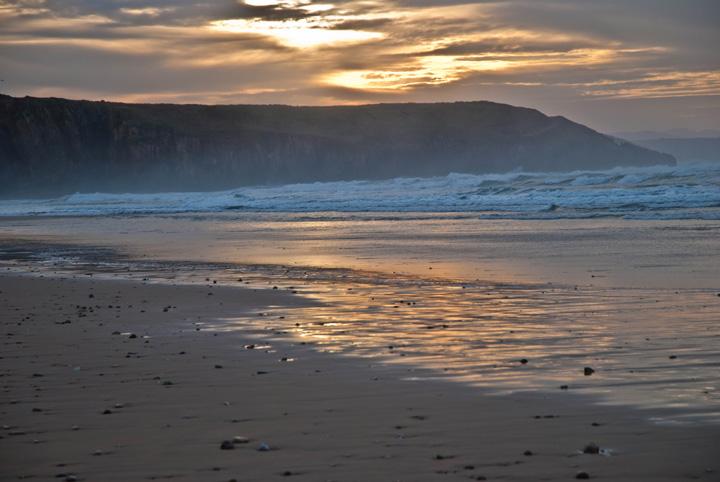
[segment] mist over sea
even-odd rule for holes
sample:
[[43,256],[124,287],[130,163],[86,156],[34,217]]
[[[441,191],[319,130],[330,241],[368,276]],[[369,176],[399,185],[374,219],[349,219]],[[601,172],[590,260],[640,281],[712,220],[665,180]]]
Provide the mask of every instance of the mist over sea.
[[237,211],[250,212],[365,212],[474,213],[481,218],[498,219],[580,219],[604,217],[651,220],[656,219],[720,219],[720,163],[698,163],[673,166],[619,167],[602,171],[582,171],[545,173],[516,171],[502,174],[452,174],[442,177],[307,183],[278,186],[256,186],[216,192],[132,193],[78,193],[52,199],[8,200],[0,201],[0,216],[49,215],[115,215]]

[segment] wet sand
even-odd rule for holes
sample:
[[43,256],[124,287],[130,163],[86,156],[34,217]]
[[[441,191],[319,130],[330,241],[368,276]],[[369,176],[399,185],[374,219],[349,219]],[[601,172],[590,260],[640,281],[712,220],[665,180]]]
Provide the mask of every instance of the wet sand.
[[[96,280],[89,276],[59,279],[4,275],[0,277],[0,310],[3,327],[0,480],[50,480],[133,481],[137,480],[258,481],[281,479],[316,481],[561,480],[574,480],[581,471],[598,480],[720,480],[720,429],[714,425],[664,426],[648,423],[649,413],[628,407],[598,405],[594,400],[565,390],[497,396],[456,382],[407,379],[422,374],[421,370],[317,352],[307,345],[258,338],[243,330],[222,331],[222,319],[242,313],[257,316],[272,307],[290,312],[311,302],[285,291],[209,286],[150,285],[137,282]],[[610,455],[580,453],[592,441]],[[221,443],[242,437],[222,450]],[[271,450],[259,451],[263,443]]]

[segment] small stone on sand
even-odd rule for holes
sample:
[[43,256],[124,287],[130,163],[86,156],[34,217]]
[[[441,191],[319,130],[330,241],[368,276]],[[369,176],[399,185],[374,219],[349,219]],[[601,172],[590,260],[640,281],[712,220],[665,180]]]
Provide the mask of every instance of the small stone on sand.
[[599,454],[600,452],[600,447],[596,444],[592,442],[588,444],[583,448],[583,453],[586,454]]

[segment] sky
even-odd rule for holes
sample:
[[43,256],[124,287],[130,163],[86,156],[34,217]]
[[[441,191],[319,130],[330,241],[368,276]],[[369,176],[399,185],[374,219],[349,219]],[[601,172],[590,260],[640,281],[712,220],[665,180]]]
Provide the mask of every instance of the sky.
[[537,108],[550,115],[562,115],[605,132],[681,129],[720,131],[720,0],[387,0],[0,0],[0,93],[130,102],[231,103],[316,105],[487,100]]

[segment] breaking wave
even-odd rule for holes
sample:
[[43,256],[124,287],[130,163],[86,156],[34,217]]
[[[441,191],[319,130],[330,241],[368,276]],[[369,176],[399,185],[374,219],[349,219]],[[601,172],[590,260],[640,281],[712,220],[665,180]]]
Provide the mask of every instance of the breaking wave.
[[51,215],[122,215],[236,211],[291,212],[471,212],[487,218],[538,219],[608,217],[623,217],[633,219],[720,219],[720,163],[628,168],[615,168],[603,171],[580,171],[560,173],[513,172],[502,174],[451,174],[444,177],[310,183],[279,186],[255,186],[217,192],[187,192],[144,194],[79,193],[54,199],[0,201],[0,216]]

